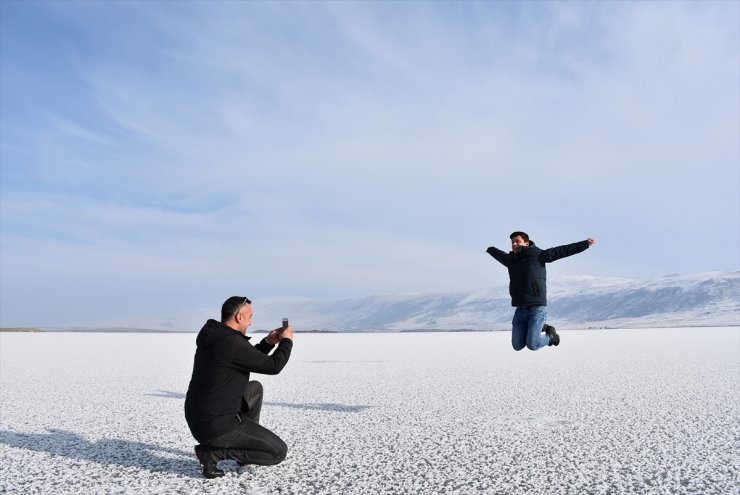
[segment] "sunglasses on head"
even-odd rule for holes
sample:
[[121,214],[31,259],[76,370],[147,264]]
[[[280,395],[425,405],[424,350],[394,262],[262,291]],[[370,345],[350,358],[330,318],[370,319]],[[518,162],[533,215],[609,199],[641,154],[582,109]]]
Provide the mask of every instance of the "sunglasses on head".
[[241,303],[240,304],[235,311],[234,314],[238,314],[241,309],[247,304],[251,304],[251,302],[248,297],[244,297],[244,301]]

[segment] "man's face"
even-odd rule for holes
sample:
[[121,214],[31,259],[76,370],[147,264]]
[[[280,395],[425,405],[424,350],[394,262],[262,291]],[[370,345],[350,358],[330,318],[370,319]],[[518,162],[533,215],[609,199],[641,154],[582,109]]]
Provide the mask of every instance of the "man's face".
[[246,334],[247,329],[251,324],[252,313],[252,309],[251,304],[245,304],[239,311],[236,316],[236,321],[238,326],[238,330],[243,334]]
[[522,247],[526,247],[530,244],[526,241],[520,236],[515,236],[515,237],[511,239],[512,246],[512,250],[514,253],[518,253]]

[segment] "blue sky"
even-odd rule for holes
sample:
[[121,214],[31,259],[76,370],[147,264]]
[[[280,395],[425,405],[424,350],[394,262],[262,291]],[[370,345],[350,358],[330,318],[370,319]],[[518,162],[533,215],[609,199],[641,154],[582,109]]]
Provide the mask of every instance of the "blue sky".
[[634,277],[733,269],[740,267],[740,3],[736,2],[22,2],[4,0],[0,7],[0,325],[71,325],[217,307],[230,295],[338,298],[382,293],[462,291],[507,283],[505,271],[483,252],[489,244],[507,249],[509,232],[524,229],[541,248],[594,237],[598,244],[582,255],[550,265],[549,277],[580,274]]

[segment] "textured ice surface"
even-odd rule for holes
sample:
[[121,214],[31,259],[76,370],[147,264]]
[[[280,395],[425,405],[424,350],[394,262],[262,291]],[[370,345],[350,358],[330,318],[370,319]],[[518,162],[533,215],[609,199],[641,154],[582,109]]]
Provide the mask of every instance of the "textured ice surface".
[[281,436],[291,449],[284,464],[239,470],[233,462],[220,463],[228,475],[218,480],[203,480],[192,452],[194,443],[183,417],[183,405],[194,354],[194,334],[102,334],[49,333],[0,334],[0,493],[243,493],[247,494],[504,493],[703,493],[737,494],[740,480],[740,328],[699,328],[691,329],[562,331],[562,345],[533,352],[511,350],[509,333],[382,334],[298,334],[291,362],[278,377],[255,375],[266,387],[261,422]]

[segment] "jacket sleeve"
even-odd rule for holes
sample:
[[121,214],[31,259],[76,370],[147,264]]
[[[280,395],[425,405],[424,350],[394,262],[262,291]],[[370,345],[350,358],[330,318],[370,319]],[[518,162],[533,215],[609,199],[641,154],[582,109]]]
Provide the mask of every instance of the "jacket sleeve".
[[488,247],[486,252],[493,257],[503,265],[508,267],[510,263],[510,255],[494,247]]
[[275,346],[267,342],[266,337],[265,337],[256,345],[255,346],[256,349],[265,354],[269,354],[269,353],[274,347]]
[[241,341],[232,347],[229,357],[229,364],[234,368],[244,371],[272,375],[278,374],[288,362],[291,353],[293,342],[289,339],[282,339],[272,355],[262,352],[257,348],[245,341]]
[[585,240],[574,243],[550,248],[542,251],[539,256],[539,260],[544,263],[547,263],[555,261],[559,259],[577,254],[589,248],[588,240]]

